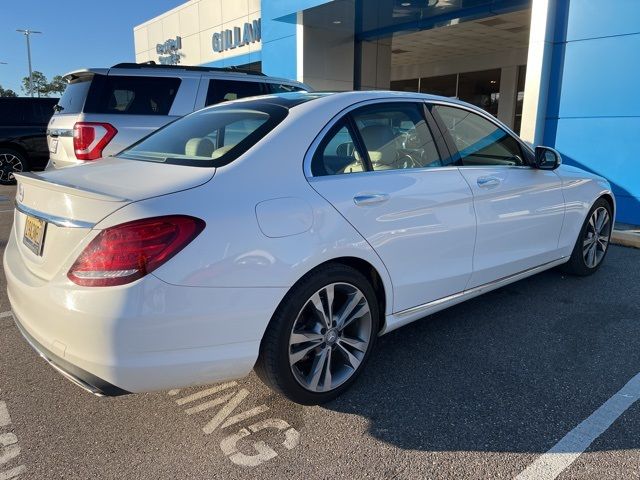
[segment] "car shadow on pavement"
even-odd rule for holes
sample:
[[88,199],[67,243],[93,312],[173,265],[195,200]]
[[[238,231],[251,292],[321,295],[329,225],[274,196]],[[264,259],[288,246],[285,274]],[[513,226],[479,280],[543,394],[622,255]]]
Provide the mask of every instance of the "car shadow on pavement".
[[[587,278],[569,277],[554,269],[495,291],[421,320],[382,337],[363,375],[350,391],[324,407],[335,411],[359,415],[369,420],[369,433],[375,438],[404,449],[447,451],[544,452],[588,416],[640,371],[640,351],[637,340],[640,336],[640,307],[634,299],[640,298],[640,251],[613,246],[599,273]],[[640,437],[631,434],[625,441],[616,441],[616,448],[640,448]]]

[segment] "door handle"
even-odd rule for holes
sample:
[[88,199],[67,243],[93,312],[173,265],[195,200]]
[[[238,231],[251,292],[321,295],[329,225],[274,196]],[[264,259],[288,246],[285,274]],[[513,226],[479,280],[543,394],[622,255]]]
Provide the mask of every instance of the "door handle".
[[485,177],[479,177],[477,180],[477,185],[482,188],[493,188],[497,186],[502,182],[499,178],[492,176],[487,176]]
[[389,200],[390,196],[384,193],[380,193],[376,194],[368,194],[358,195],[353,198],[355,204],[359,206],[373,205],[376,204],[383,203]]

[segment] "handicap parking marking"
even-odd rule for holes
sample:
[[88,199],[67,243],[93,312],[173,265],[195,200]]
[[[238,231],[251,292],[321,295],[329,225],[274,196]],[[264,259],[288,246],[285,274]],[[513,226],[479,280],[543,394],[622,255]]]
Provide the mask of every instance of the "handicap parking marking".
[[640,398],[640,373],[635,376],[620,390],[610,398],[591,415],[572,430],[547,452],[541,456],[516,477],[516,480],[552,480],[556,478],[567,468],[601,435],[628,409]]

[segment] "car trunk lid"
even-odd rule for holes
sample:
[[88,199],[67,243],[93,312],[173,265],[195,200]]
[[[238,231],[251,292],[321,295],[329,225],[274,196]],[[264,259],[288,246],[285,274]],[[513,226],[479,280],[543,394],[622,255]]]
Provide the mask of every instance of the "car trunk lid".
[[[28,173],[15,175],[18,181],[14,233],[22,259],[33,274],[48,281],[66,264],[73,261],[78,254],[79,245],[89,241],[93,227],[110,214],[130,203],[199,186],[209,181],[215,173],[215,169],[159,164],[151,162],[126,160],[115,157],[89,163],[75,168],[49,171],[39,174]],[[41,232],[41,240],[36,248],[30,234]],[[29,235],[24,234],[28,227]]]

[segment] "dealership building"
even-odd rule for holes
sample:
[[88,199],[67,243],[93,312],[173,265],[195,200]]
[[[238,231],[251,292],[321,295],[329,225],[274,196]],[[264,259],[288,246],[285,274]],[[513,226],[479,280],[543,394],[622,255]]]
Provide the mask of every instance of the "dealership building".
[[431,93],[457,98],[478,105],[503,121],[530,143],[553,146],[562,153],[564,161],[604,176],[611,181],[618,203],[618,222],[640,224],[640,158],[633,147],[640,133],[640,95],[634,94],[640,68],[640,0],[629,0],[275,0],[191,0],[134,28],[136,61],[220,67],[234,66],[261,71],[268,75],[297,79],[318,90],[385,89]]

